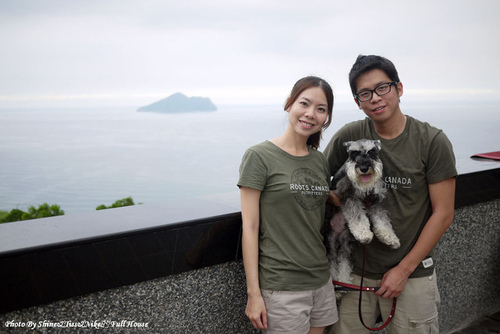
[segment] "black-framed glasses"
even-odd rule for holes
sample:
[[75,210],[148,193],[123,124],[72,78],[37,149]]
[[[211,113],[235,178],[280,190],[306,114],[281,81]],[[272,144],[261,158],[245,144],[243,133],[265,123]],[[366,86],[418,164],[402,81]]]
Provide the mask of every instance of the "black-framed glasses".
[[372,90],[364,90],[355,95],[355,98],[360,102],[365,102],[371,100],[373,96],[373,93],[375,93],[379,96],[382,96],[388,94],[391,90],[391,86],[397,84],[397,82],[393,81],[394,82],[383,83],[376,87]]

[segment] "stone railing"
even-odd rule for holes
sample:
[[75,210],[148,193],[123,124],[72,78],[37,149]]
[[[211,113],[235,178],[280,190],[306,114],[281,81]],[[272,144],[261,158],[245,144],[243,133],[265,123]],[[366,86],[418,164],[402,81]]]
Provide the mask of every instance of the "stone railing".
[[[25,333],[27,327],[36,327],[39,332],[67,332],[68,328],[101,328],[159,333],[255,333],[244,314],[246,299],[245,277],[241,260],[241,217],[238,192],[181,201],[130,207],[5,224],[0,224],[0,332]],[[500,190],[500,162],[458,161],[460,175],[457,180],[455,221],[437,246],[437,271],[441,297],[440,318],[442,332],[447,333],[500,308]]]

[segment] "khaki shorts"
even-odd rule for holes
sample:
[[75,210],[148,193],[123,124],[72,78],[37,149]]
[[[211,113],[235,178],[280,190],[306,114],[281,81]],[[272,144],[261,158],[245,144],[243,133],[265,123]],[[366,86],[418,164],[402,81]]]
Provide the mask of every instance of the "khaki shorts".
[[[438,312],[438,307],[440,303],[440,298],[437,285],[435,272],[433,275],[421,278],[414,278],[408,279],[403,291],[397,299],[396,310],[393,318],[386,328],[388,333],[424,333],[426,334],[439,333]],[[349,292],[342,297],[339,309],[339,321],[329,329],[328,333],[342,334],[363,333],[371,333],[361,323],[359,319],[358,309],[359,301],[359,292]],[[385,299],[376,295],[372,292],[363,292],[362,297],[362,311],[364,323],[369,327],[374,327],[379,314],[381,314],[383,321],[385,322],[390,313],[393,301],[392,299]],[[363,286],[371,286],[375,287],[379,285],[380,280],[376,280],[364,278]],[[353,274],[353,284],[359,285],[360,281],[360,277]]]
[[335,323],[338,319],[334,288],[331,279],[324,286],[316,290],[302,291],[274,291],[261,289],[261,292],[267,309],[268,329],[263,332],[269,334],[276,333],[299,334],[307,333],[311,327],[324,327]]

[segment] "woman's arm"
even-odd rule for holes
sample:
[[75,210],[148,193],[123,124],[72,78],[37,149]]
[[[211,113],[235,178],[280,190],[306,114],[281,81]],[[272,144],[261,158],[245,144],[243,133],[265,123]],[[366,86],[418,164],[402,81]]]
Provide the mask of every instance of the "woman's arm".
[[246,314],[255,328],[260,329],[267,329],[267,314],[264,302],[260,290],[258,274],[259,248],[259,204],[261,192],[255,189],[245,187],[241,187],[240,189],[242,220],[242,248],[244,265],[246,278],[248,299],[247,303]]

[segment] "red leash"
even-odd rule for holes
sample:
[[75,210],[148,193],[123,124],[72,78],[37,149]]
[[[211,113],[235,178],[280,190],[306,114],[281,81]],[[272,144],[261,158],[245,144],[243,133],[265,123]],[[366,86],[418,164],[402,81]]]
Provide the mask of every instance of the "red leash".
[[351,284],[341,282],[333,280],[333,284],[343,287],[341,288],[336,288],[336,291],[363,291],[374,292],[378,291],[379,287],[362,287]]
[[360,321],[365,328],[371,331],[378,331],[384,329],[391,321],[395,313],[396,306],[396,302],[397,298],[394,298],[390,314],[387,319],[380,327],[374,328],[369,327],[364,323],[362,315],[362,292],[365,291],[370,292],[374,292],[378,291],[379,287],[363,287],[363,282],[365,270],[366,256],[366,244],[364,247],[364,257],[362,273],[361,277],[360,286],[345,283],[336,281],[333,281],[333,284],[343,287],[335,290],[352,291],[359,291],[359,297],[358,312]]

